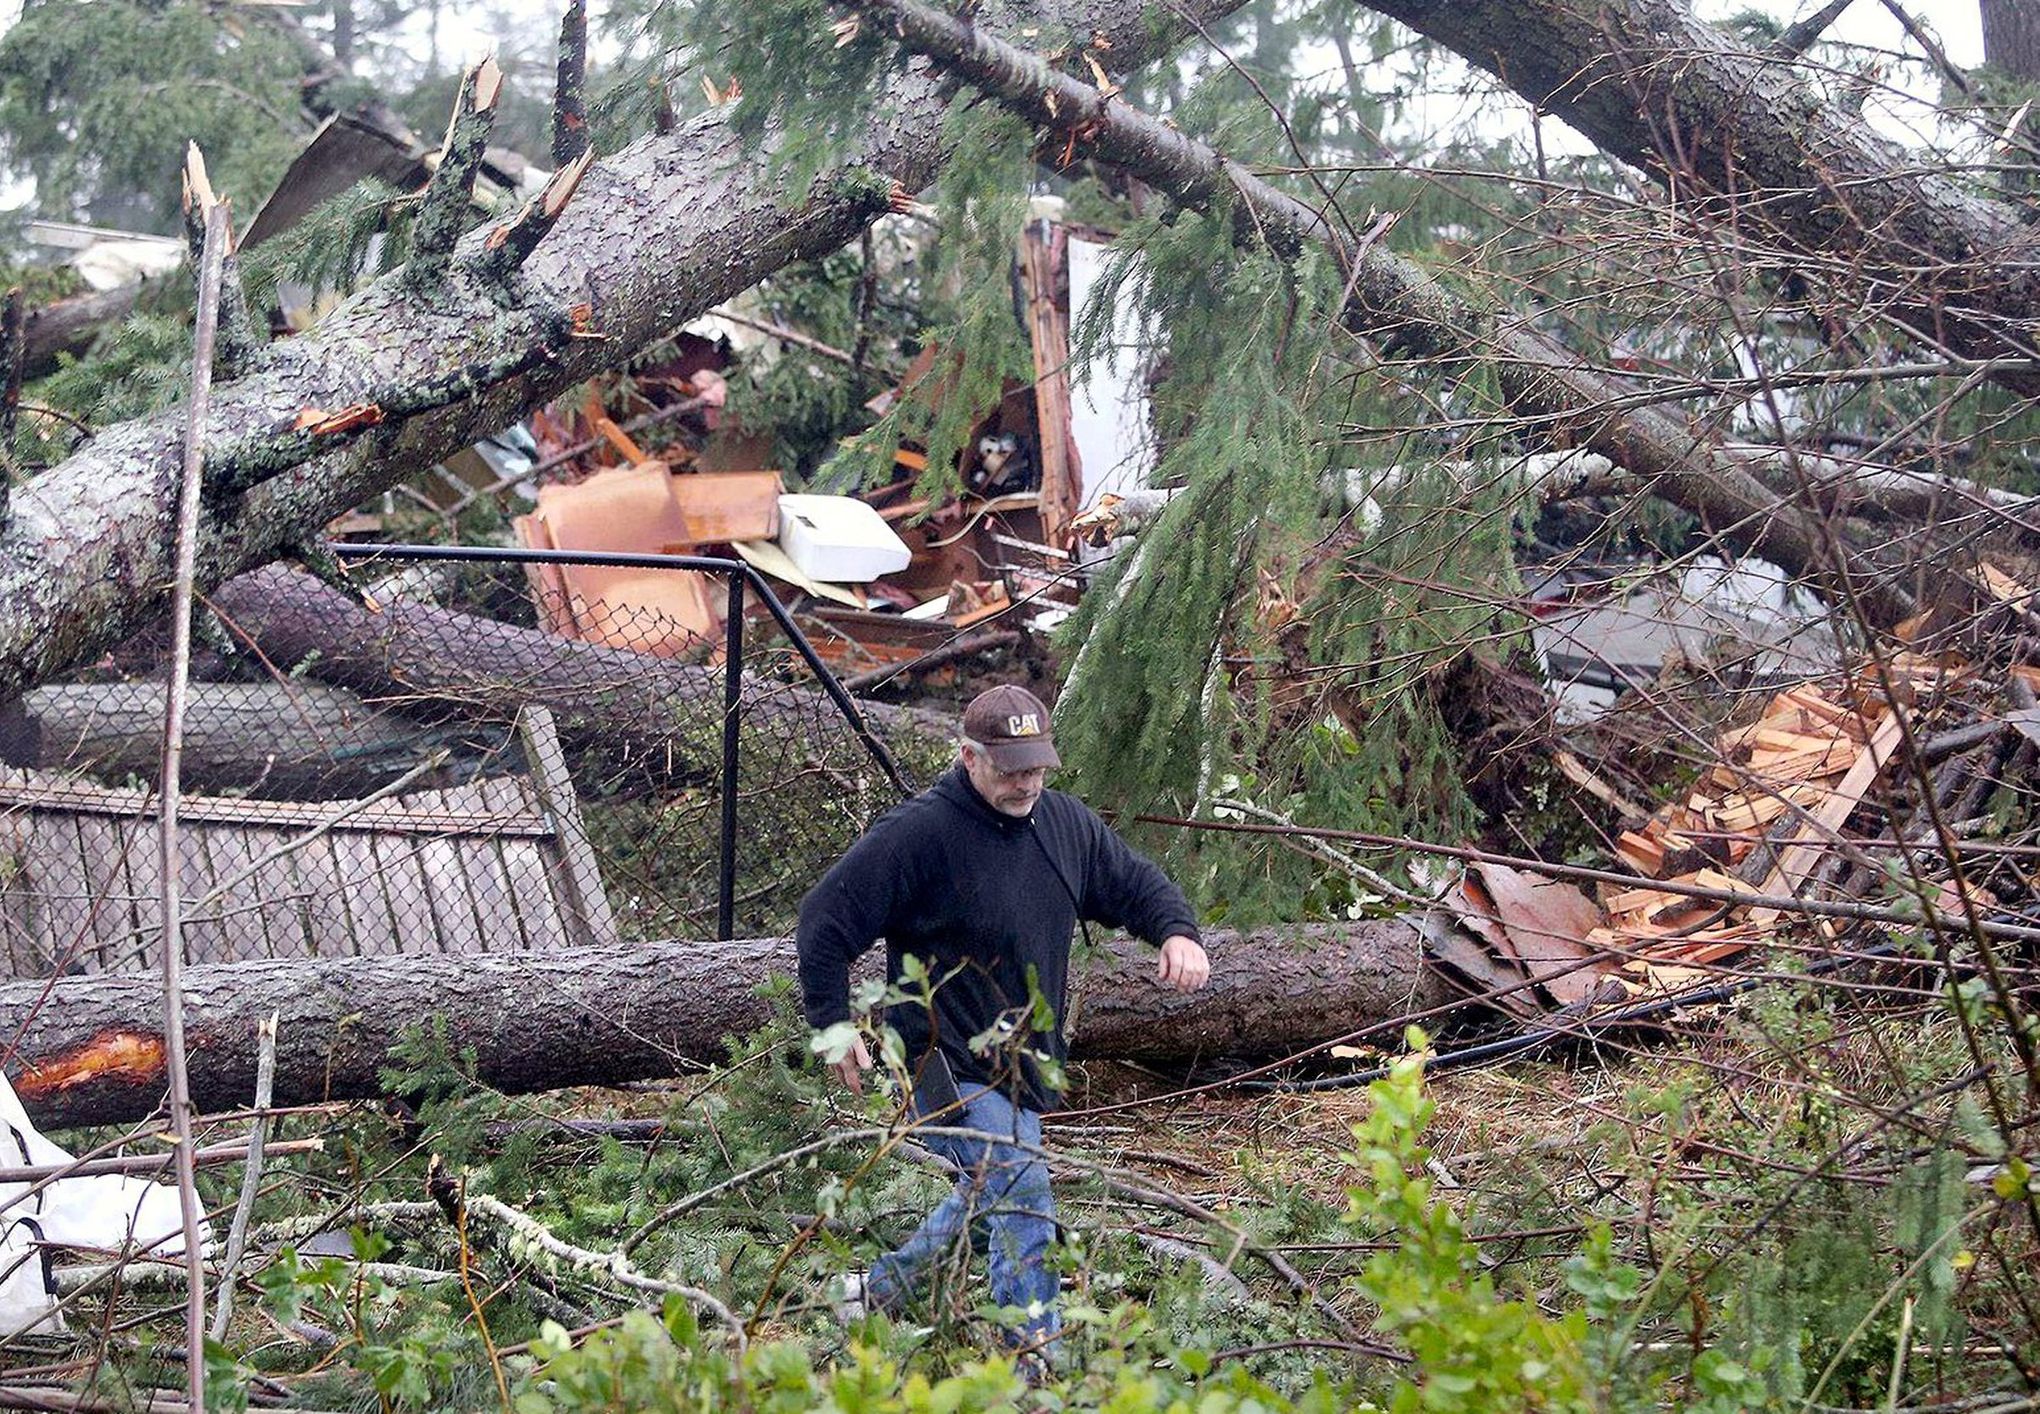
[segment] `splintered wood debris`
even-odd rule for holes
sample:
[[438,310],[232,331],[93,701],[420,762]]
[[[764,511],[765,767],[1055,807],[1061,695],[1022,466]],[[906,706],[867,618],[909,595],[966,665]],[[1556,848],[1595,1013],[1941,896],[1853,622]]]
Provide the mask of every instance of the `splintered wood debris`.
[[[1741,904],[1707,896],[1705,890],[1768,899],[1848,896],[1835,880],[1849,864],[1882,876],[1866,859],[1891,846],[1894,821],[1907,816],[1917,791],[1903,754],[1959,739],[1966,750],[1994,753],[2020,725],[2040,670],[2015,668],[2011,704],[1998,702],[1961,662],[1906,652],[1848,684],[1799,684],[1770,697],[1759,716],[1718,736],[1712,761],[1689,791],[1616,840],[1616,854],[1639,876],[1632,887],[1602,883],[1595,898],[1571,884],[1491,863],[1474,864],[1441,900],[1458,925],[1447,938],[1430,929],[1431,952],[1447,971],[1517,1018],[1680,991],[1715,976],[1723,965],[1772,941],[1797,918],[1802,935],[1832,942],[1838,923],[1776,905]],[[1993,774],[1987,765],[1969,771],[1967,785],[1988,787]],[[1959,904],[1953,884],[1939,884],[1939,904]],[[1995,900],[1973,883],[1968,897],[1988,907]],[[1937,794],[1957,784],[1944,772],[1935,776]]]

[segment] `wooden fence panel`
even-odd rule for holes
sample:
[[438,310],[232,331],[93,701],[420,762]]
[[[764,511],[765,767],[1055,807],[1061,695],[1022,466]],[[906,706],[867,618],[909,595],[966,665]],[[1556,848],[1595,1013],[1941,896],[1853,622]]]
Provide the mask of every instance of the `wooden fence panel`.
[[[616,931],[568,782],[505,775],[385,800],[298,802],[187,796],[180,808],[180,879],[187,957],[194,962],[431,950],[457,953],[559,947]],[[60,966],[136,971],[157,966],[160,878],[156,804],[149,792],[105,788],[74,778],[0,768],[0,976],[41,976]],[[575,851],[558,830],[566,822]]]

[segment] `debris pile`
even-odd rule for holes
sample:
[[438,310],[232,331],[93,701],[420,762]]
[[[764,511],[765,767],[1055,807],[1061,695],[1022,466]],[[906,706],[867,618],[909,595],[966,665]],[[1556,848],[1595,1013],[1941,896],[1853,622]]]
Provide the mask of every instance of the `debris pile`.
[[[1594,899],[1575,886],[1493,863],[1473,864],[1441,901],[1458,926],[1430,928],[1430,949],[1448,971],[1518,1018],[1680,991],[1706,980],[1741,954],[1776,942],[1788,922],[1819,941],[1834,942],[1842,925],[1836,918],[1800,914],[1783,901],[1819,897],[1859,900],[1893,880],[1892,865],[1918,870],[1924,856],[1951,873],[1935,840],[1936,818],[1964,833],[1994,788],[2030,766],[2040,731],[2032,705],[2040,670],[2015,668],[2003,700],[1959,660],[1901,652],[1848,683],[1801,683],[1772,695],[1756,718],[1724,732],[1713,743],[1713,759],[1686,794],[1616,840],[1616,853],[1639,875],[1633,886],[1602,882]],[[1939,910],[1958,910],[1967,900],[1990,910],[2000,906],[1979,869],[1966,878],[1907,884],[1914,897]],[[1933,812],[1926,810],[1921,781],[1931,782]]]

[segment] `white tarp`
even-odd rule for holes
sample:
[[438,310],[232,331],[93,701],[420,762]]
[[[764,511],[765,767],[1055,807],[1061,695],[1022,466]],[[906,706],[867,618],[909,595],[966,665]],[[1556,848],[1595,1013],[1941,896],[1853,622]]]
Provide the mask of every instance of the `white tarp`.
[[[181,1208],[175,1187],[140,1178],[116,1174],[61,1178],[37,1188],[28,1182],[0,1183],[0,1336],[26,1331],[58,1331],[64,1329],[48,1262],[51,1245],[119,1252],[132,1248],[163,1257],[183,1254]],[[74,1157],[35,1130],[6,1076],[0,1074],[0,1168],[69,1164]],[[202,1230],[201,1245],[210,1240]]]

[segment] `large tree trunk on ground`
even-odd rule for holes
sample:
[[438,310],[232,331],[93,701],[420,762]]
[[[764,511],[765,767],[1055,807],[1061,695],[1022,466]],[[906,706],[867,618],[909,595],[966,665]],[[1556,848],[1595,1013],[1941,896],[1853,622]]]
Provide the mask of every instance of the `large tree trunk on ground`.
[[[259,484],[212,500],[203,521],[198,574],[202,592],[315,536],[334,516],[486,435],[792,262],[832,253],[889,210],[894,191],[927,187],[946,158],[940,129],[946,101],[935,79],[917,70],[897,75],[853,155],[795,191],[768,156],[746,148],[720,114],[645,139],[593,165],[537,250],[506,278],[485,259],[489,229],[471,231],[438,278],[408,267],[373,284],[304,335],[270,345],[251,374],[215,388],[204,433],[209,471],[237,463]],[[180,465],[184,413],[176,409],[104,430],[76,454],[16,491],[0,540],[0,701],[59,674],[126,637],[159,606],[169,576],[171,491]],[[1088,37],[1116,64],[1139,65],[1167,45],[1144,0],[1091,0],[1079,9],[1036,4],[1005,6],[1017,26],[1053,13],[1058,30]],[[288,434],[304,409],[332,412],[368,403],[384,409],[380,424],[315,440]],[[1238,0],[1205,0],[1186,8],[1208,15],[1236,7]]]
[[[708,777],[721,768],[722,670],[582,642],[427,605],[395,602],[375,613],[305,574],[270,566],[221,586],[211,601],[236,634],[245,635],[269,662],[286,669],[302,663],[321,679],[380,700],[451,705],[468,714],[506,721],[525,705],[548,706],[567,739],[621,751],[655,766],[661,775]],[[746,678],[742,722],[747,733],[774,742],[774,759],[783,759],[788,742],[802,743],[818,759],[832,742],[836,761],[858,748],[849,728],[820,690]],[[859,711],[911,776],[920,776],[953,750],[953,723],[936,713],[865,701]]]
[[[388,956],[194,967],[183,976],[192,1095],[202,1111],[247,1104],[254,1085],[257,1023],[274,1011],[280,1014],[274,1102],[285,1105],[383,1094],[378,1073],[405,1032],[442,1017],[453,1053],[473,1048],[478,1079],[504,1091],[521,1092],[670,1076],[681,1061],[716,1062],[725,1058],[724,1039],[765,1025],[773,1006],[756,993],[768,973],[792,974],[796,963],[790,939],[668,943],[525,954]],[[1155,951],[1125,938],[1112,942],[1107,960],[1077,970],[1074,1048],[1079,1055],[1172,1064],[1221,1055],[1272,1055],[1437,1004],[1449,995],[1443,981],[1423,964],[1419,934],[1410,924],[1391,920],[1212,937],[1213,978],[1204,992],[1188,996],[1165,989],[1155,980]],[[151,1113],[163,1097],[160,984],[151,976],[101,976],[0,984],[0,1061],[34,1119],[48,1126],[134,1121]]]
[[[181,777],[186,788],[202,792],[235,791],[268,798],[315,799],[348,798],[369,794],[422,763],[447,738],[444,730],[377,707],[352,693],[314,683],[193,683],[184,723]],[[153,781],[161,762],[164,692],[161,682],[139,681],[45,686],[0,709],[0,761],[25,768],[78,772],[116,785],[131,777]]]
[[[1852,318],[1865,308],[1895,318],[1964,357],[2025,360],[2031,356],[2033,319],[2040,314],[2040,234],[2013,205],[1981,197],[1955,177],[1912,159],[1854,115],[1827,101],[1799,67],[1755,50],[1695,17],[1687,0],[1366,0],[1367,5],[1444,44],[1584,134],[1604,152],[1665,179],[1682,199],[1705,198],[1716,218],[1729,217],[1793,249],[1819,254],[1849,286]],[[2040,377],[2022,368],[1997,374],[2002,383],[2024,393],[2040,392]]]

